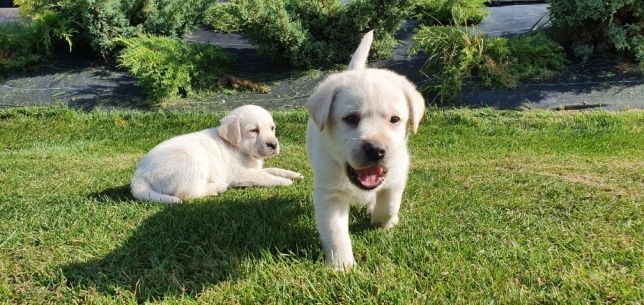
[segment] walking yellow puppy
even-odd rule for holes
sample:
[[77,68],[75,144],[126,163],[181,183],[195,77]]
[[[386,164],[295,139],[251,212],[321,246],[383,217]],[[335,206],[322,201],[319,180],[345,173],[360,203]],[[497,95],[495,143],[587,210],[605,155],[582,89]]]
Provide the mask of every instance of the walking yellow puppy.
[[402,76],[387,70],[366,68],[366,61],[373,38],[373,31],[364,36],[349,65],[349,70],[331,75],[319,85],[307,102],[309,117],[306,139],[308,154],[314,172],[314,200],[316,223],[324,249],[327,264],[339,269],[347,269],[355,265],[348,225],[350,204],[354,202],[364,202],[368,204],[372,224],[387,228],[395,226],[398,221],[398,213],[408,174],[409,156],[406,145],[409,130],[416,131],[425,109],[424,99],[412,83]]

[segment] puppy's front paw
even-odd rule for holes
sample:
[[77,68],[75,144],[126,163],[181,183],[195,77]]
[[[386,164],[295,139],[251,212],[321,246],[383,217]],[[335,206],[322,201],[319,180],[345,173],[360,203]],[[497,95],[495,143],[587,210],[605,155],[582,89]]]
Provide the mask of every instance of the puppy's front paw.
[[276,177],[276,181],[275,185],[282,186],[289,186],[293,184],[293,181],[289,179],[280,177]]
[[280,175],[280,176],[291,179],[302,179],[303,177],[303,175],[297,172],[292,171],[288,170],[283,170],[282,175]]
[[331,261],[327,261],[326,265],[333,267],[335,270],[339,271],[346,272],[350,270],[355,266],[355,262],[352,256],[351,258],[339,259],[334,259]]
[[274,176],[291,179],[302,179],[303,175],[297,172],[292,171],[279,168],[265,168],[264,171]]

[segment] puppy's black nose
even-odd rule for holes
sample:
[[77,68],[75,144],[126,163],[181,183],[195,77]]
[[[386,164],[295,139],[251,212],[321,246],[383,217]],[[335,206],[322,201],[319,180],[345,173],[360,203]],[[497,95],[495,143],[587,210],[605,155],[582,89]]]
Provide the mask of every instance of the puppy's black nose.
[[277,147],[277,143],[275,142],[268,142],[267,141],[266,146],[271,149],[276,149]]
[[384,158],[386,154],[386,149],[383,144],[369,142],[365,142],[364,144],[363,142],[362,148],[365,154],[369,160],[375,161],[380,160]]

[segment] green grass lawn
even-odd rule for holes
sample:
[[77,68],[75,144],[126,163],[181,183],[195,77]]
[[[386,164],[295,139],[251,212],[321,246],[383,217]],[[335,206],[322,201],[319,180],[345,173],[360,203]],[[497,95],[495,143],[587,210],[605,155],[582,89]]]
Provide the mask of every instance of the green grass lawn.
[[418,134],[410,136],[412,167],[401,210],[401,223],[391,231],[371,228],[365,207],[353,207],[350,223],[357,268],[346,274],[326,268],[315,228],[312,204],[312,174],[306,158],[304,132],[307,116],[303,111],[274,113],[283,154],[267,161],[267,165],[301,171],[306,177],[290,187],[232,189],[221,195],[172,206],[139,203],[131,199],[127,186],[136,163],[153,145],[172,136],[217,125],[222,113],[79,112],[60,108],[0,110],[0,304],[117,304],[156,301],[168,304],[352,303],[356,304],[493,303],[507,304],[526,303],[568,304],[591,303],[640,304],[644,298],[644,208],[644,111],[618,113],[598,112],[571,113],[480,110],[429,110]]

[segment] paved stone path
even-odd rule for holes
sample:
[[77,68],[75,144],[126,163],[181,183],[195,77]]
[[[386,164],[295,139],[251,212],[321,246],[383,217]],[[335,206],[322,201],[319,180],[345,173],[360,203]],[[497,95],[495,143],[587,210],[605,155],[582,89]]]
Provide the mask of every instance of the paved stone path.
[[527,33],[535,29],[542,27],[548,23],[550,19],[547,8],[544,4],[525,4],[521,5],[513,5],[490,7],[489,10],[490,14],[479,26],[480,30],[490,36],[499,37],[506,37],[519,35]]
[[16,22],[20,20],[19,16],[19,12],[18,8],[0,8],[0,23],[5,22]]

